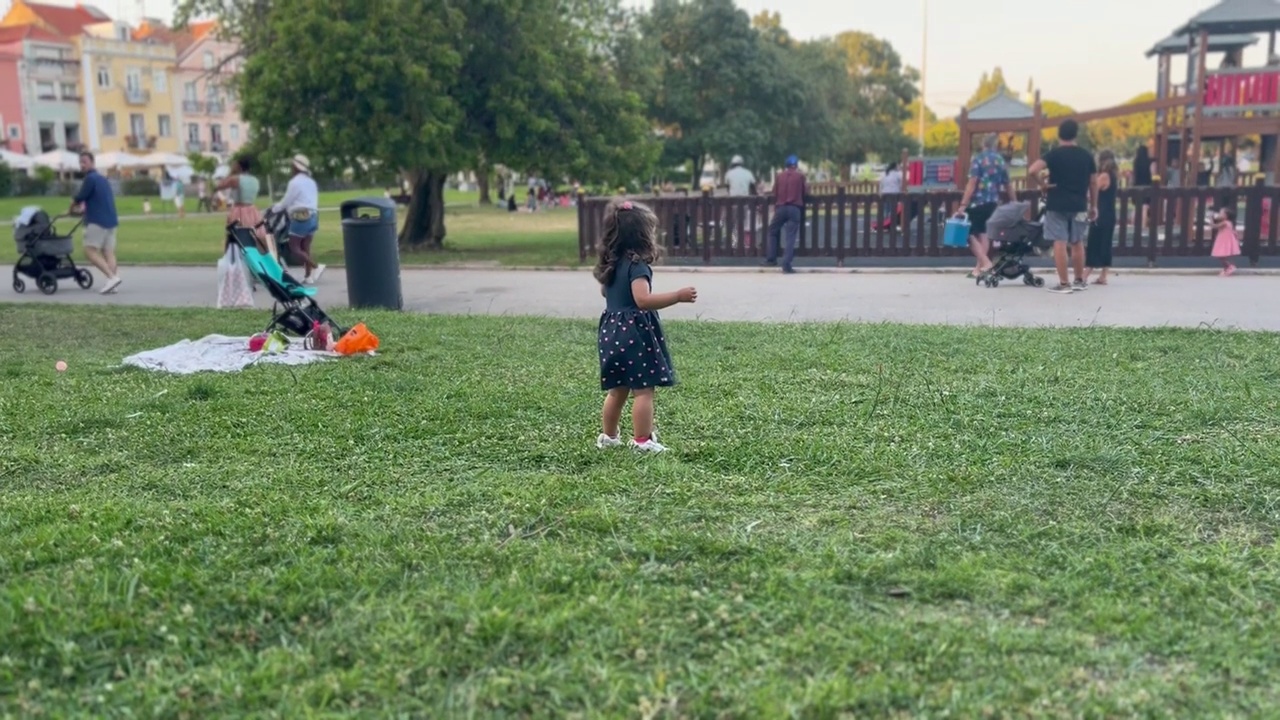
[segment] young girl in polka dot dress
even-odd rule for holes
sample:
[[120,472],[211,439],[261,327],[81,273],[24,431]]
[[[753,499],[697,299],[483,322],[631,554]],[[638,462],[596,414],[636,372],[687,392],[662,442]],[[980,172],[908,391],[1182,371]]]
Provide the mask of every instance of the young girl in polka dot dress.
[[621,446],[619,422],[629,396],[634,398],[632,409],[633,438],[630,447],[647,452],[661,452],[667,449],[658,442],[653,425],[655,388],[675,385],[676,377],[657,311],[679,303],[694,303],[697,297],[696,289],[687,287],[675,292],[652,294],[652,265],[661,254],[657,239],[657,218],[649,208],[629,201],[615,200],[606,208],[599,257],[594,273],[607,304],[599,322],[598,341],[602,390],[606,392],[602,413],[602,431],[596,445],[601,449]]

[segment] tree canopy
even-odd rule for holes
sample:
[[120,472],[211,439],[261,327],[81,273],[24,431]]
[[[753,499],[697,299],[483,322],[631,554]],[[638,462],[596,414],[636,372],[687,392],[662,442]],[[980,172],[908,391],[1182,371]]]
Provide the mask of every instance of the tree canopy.
[[694,178],[708,159],[724,164],[736,154],[761,171],[780,165],[785,156],[796,153],[811,164],[830,160],[845,166],[874,154],[892,156],[915,145],[903,123],[911,118],[918,77],[886,40],[854,31],[808,41],[793,39],[777,12],[750,17],[731,0],[655,0],[648,9],[629,9],[619,0],[329,0],[179,0],[178,22],[214,15],[222,32],[241,46],[235,83],[244,117],[254,131],[249,147],[268,162],[304,151],[316,167],[338,172],[345,168],[377,167],[395,170],[411,184],[412,198],[400,242],[407,247],[440,247],[445,238],[443,188],[449,175],[471,169],[484,176],[495,163],[557,182],[634,186],[683,165]]

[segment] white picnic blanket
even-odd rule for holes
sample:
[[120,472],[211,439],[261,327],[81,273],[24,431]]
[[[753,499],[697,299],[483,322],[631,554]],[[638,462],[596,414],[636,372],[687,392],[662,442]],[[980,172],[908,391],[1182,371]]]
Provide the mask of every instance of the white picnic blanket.
[[136,354],[125,358],[121,364],[148,370],[181,374],[191,374],[199,372],[237,372],[256,362],[289,365],[300,365],[342,356],[338,353],[304,350],[301,340],[294,340],[293,346],[284,351],[268,354],[252,352],[248,350],[249,337],[230,337],[219,335],[209,335],[195,341],[185,339],[169,346]]

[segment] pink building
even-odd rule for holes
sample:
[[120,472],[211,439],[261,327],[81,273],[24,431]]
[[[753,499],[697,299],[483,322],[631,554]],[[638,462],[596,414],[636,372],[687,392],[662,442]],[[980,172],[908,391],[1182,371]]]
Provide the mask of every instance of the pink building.
[[23,52],[22,46],[25,33],[25,28],[0,28],[0,148],[19,153],[25,152],[24,113],[22,86],[19,70]]
[[214,22],[193,23],[190,30],[194,40],[188,47],[179,50],[177,78],[182,85],[182,97],[185,149],[189,152],[212,152],[222,156],[233,154],[248,141],[248,125],[240,118],[238,98],[228,82],[239,69],[239,60],[228,66],[220,66],[226,59],[236,53],[237,47],[232,43],[218,39]]

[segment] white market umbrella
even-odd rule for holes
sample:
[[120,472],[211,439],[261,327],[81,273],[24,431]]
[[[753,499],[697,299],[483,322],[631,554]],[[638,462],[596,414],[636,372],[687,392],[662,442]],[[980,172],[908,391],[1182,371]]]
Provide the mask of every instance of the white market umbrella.
[[146,165],[139,156],[133,155],[128,153],[113,151],[96,156],[95,163],[98,168],[113,170],[146,167]]
[[79,154],[63,149],[58,149],[41,154],[32,158],[34,165],[48,167],[60,172],[73,172],[79,170]]
[[184,166],[168,166],[165,168],[170,176],[179,180],[185,184],[190,184],[194,171],[189,164]]
[[141,158],[146,167],[175,166],[186,166],[190,165],[190,161],[184,156],[172,153],[156,152],[144,156]]
[[35,165],[33,159],[28,156],[22,154],[16,153],[0,148],[0,161],[12,169],[19,170],[31,170]]
[[212,176],[213,180],[220,180],[230,175],[230,166],[223,164],[225,165],[219,165],[215,170]]

